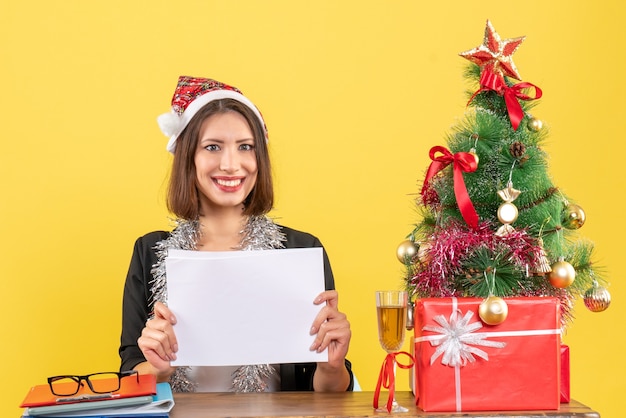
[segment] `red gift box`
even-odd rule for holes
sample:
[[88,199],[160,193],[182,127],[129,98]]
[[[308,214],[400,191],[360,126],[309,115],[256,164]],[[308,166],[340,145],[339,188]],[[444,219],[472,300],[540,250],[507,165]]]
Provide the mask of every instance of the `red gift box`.
[[568,345],[561,345],[561,368],[560,399],[560,403],[570,403],[570,351]]
[[500,325],[485,325],[478,316],[478,308],[483,299],[473,298],[427,298],[417,300],[415,308],[415,342],[414,346],[415,364],[413,383],[417,406],[426,411],[548,410],[560,408],[560,367],[561,351],[559,299],[548,297],[504,298],[508,306],[508,317]]

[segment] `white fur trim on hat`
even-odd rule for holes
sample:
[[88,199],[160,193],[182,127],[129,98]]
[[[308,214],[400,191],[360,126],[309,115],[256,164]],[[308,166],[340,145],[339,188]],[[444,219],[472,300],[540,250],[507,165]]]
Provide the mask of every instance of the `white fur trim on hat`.
[[252,102],[240,93],[230,90],[215,90],[206,93],[200,96],[190,103],[182,114],[180,115],[173,111],[160,115],[157,119],[160,128],[164,135],[170,138],[166,148],[170,153],[174,153],[177,139],[194,115],[205,105],[212,101],[226,98],[230,98],[239,101],[251,109],[257,117],[264,128],[266,142],[268,138],[265,122],[259,111]]

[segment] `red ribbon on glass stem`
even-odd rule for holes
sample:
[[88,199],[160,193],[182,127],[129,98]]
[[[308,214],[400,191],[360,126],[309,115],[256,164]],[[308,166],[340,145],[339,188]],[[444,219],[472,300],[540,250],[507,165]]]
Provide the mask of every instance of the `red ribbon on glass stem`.
[[[526,82],[522,82],[509,87],[506,83],[501,75],[495,73],[489,69],[485,69],[481,74],[480,82],[481,88],[473,94],[468,103],[469,104],[480,92],[492,90],[504,97],[509,117],[512,126],[516,131],[524,115],[523,110],[518,100],[535,100],[542,97],[542,90],[531,83]],[[535,88],[535,96],[532,97],[524,93],[522,89]]]
[[[443,146],[436,146],[431,148],[429,155],[432,161],[429,167],[426,175],[421,193],[424,195],[428,189],[430,180],[439,172],[451,163],[453,164],[454,192],[460,212],[466,222],[471,228],[476,229],[478,225],[478,215],[469,197],[463,176],[463,172],[474,172],[477,168],[476,158],[472,154],[465,152],[460,152],[453,154]],[[435,156],[439,152],[443,156]]]
[[[397,352],[387,354],[381,368],[374,396],[373,406],[376,410],[379,405],[379,399],[381,386],[389,390],[388,399],[386,405],[388,412],[391,412],[392,407],[395,396],[395,380],[394,365],[397,364],[399,368],[410,369],[414,364],[414,360],[410,353],[403,351]],[[404,355],[408,357],[410,362],[409,364],[403,364],[397,361],[396,357],[400,355]]]

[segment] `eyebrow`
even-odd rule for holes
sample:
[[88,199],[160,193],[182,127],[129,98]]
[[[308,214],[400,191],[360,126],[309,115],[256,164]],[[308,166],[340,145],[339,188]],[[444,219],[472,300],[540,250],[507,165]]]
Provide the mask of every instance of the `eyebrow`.
[[[203,138],[199,139],[199,142],[208,141],[216,142],[220,143],[224,143],[225,141],[226,140],[216,138],[206,137],[207,138]],[[241,143],[249,141],[254,141],[254,137],[250,137],[248,138],[244,138],[236,140],[235,143]]]
[[[198,140],[197,147],[205,147],[211,144],[217,144],[221,146],[226,142],[226,140],[208,137],[206,138],[202,138]],[[257,143],[253,137],[249,138],[245,138],[239,139],[235,141],[235,145],[250,144],[255,147]]]

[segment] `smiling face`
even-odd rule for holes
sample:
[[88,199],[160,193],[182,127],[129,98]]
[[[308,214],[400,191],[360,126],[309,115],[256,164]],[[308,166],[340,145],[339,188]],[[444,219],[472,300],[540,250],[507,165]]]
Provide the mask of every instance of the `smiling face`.
[[[256,174],[254,179],[247,175],[247,181],[242,187],[251,191],[244,200],[245,207],[242,213],[247,216],[257,216],[265,214],[272,209],[274,197],[270,158],[266,140],[266,131],[264,125],[249,107],[242,103],[233,99],[219,99],[211,102],[202,107],[193,117],[178,138],[168,187],[167,206],[171,213],[182,219],[197,220],[203,211],[210,210],[209,202],[216,208],[221,207],[223,200],[208,200],[221,196],[232,196],[242,180],[229,178],[230,174],[221,179],[221,189],[210,189],[216,187],[205,166],[209,161],[208,153],[215,158],[226,150],[224,138],[209,136],[218,134],[217,129],[218,125],[223,126],[223,122],[207,122],[214,117],[230,114],[229,120],[241,130],[239,139],[254,137],[254,142],[240,143],[239,156],[251,154],[256,158]],[[246,164],[240,164],[242,168],[250,169],[251,160],[245,159]],[[225,130],[234,138],[237,131],[230,127]],[[201,140],[221,140],[223,144],[218,141],[202,145]],[[209,126],[214,124],[214,134],[209,133]],[[252,145],[252,152],[247,145]],[[249,192],[241,192],[242,196]],[[197,168],[200,163],[201,169]]]
[[253,189],[256,183],[258,170],[254,136],[250,127],[244,116],[234,111],[228,111],[211,115],[201,124],[194,160],[196,171],[196,181],[200,202],[200,214],[206,214],[213,211],[219,211],[235,209],[239,210],[243,209],[243,202]]

